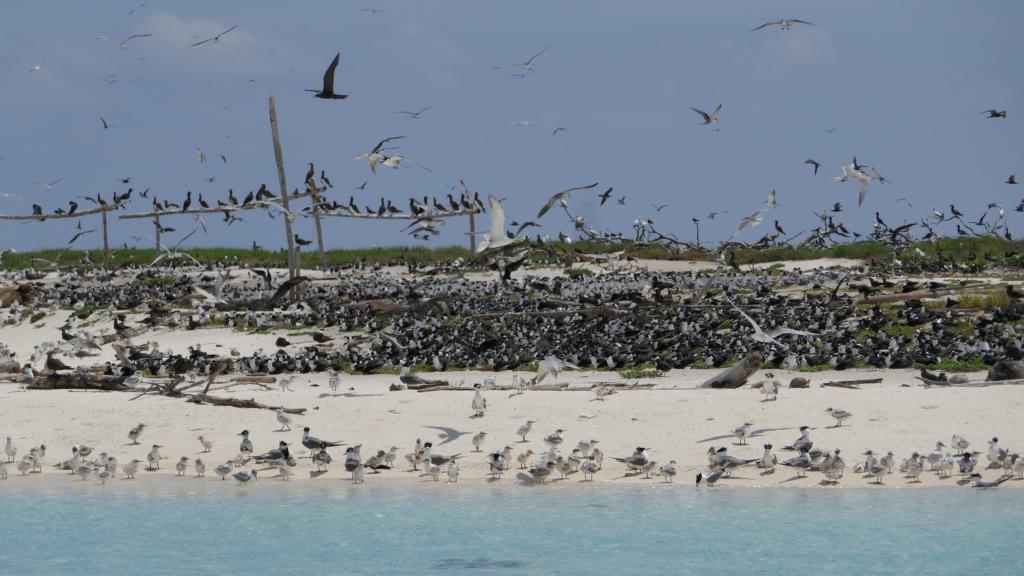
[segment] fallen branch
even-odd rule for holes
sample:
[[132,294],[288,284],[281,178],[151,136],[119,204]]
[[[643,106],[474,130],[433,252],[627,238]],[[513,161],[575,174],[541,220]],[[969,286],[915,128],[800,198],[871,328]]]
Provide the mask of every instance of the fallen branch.
[[36,376],[27,387],[28,390],[90,390],[113,391],[132,391],[136,389],[124,384],[123,378],[115,376],[95,375],[77,371],[69,373],[50,373]]
[[846,381],[832,381],[821,384],[821,387],[835,387],[851,389],[860,389],[858,385],[867,384],[877,384],[882,383],[883,379],[881,378],[873,378],[871,379],[845,380]]
[[197,394],[189,398],[188,402],[199,404],[207,404],[240,408],[261,409],[276,411],[280,410],[290,414],[305,414],[306,408],[288,408],[281,406],[270,406],[259,403],[252,399],[245,400],[241,399],[216,397],[205,394]]

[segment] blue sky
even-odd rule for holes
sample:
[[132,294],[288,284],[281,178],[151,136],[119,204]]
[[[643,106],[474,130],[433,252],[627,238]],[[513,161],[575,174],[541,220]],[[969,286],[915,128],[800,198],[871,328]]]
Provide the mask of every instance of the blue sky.
[[[516,1],[216,2],[151,0],[147,2],[5,2],[0,5],[0,213],[28,213],[33,202],[51,211],[79,195],[124,191],[120,177],[163,198],[180,201],[189,189],[212,201],[268,184],[277,190],[266,97],[276,95],[290,187],[299,186],[309,160],[326,169],[336,187],[328,198],[377,206],[382,196],[404,207],[410,196],[442,195],[462,177],[474,190],[504,198],[508,219],[532,219],[548,196],[566,187],[597,181],[626,196],[626,205],[596,206],[595,193],[575,194],[570,205],[596,229],[628,232],[635,217],[651,217],[659,229],[692,240],[691,217],[731,210],[701,226],[702,239],[726,239],[742,217],[763,207],[769,191],[776,188],[780,207],[739,238],[755,242],[777,218],[790,235],[817,225],[813,211],[844,203],[837,219],[866,234],[876,210],[891,223],[911,221],[954,203],[973,220],[990,201],[1006,205],[1011,229],[1020,236],[1019,188],[1003,183],[1012,172],[1024,181],[1020,63],[1024,44],[1016,27],[1024,10],[1021,2],[714,2]],[[209,233],[194,235],[187,244],[280,247],[285,240],[279,221],[251,211],[230,228],[211,217]],[[330,219],[324,232],[330,247],[414,244],[399,224]],[[74,224],[0,222],[0,246],[22,249],[65,245]],[[355,157],[385,137],[403,134],[401,153],[433,169],[382,170],[375,176]],[[853,156],[880,169],[894,184],[873,186],[863,207],[856,206],[856,184],[831,181]],[[342,55],[335,85],[350,99],[323,102],[302,90],[319,86],[324,68],[337,51]],[[111,242],[133,244],[153,227],[140,221],[114,221]],[[523,61],[549,44],[530,77],[518,78],[492,66]],[[465,243],[466,223],[459,218],[430,244]],[[563,213],[554,210],[541,220],[548,235],[572,229]],[[801,18],[816,25],[748,31],[768,19]],[[721,102],[720,123],[703,127],[690,105],[710,111]],[[188,45],[238,24],[219,44]],[[1006,120],[986,120],[978,113],[991,107],[1010,111]],[[194,226],[190,219],[177,218],[171,242]],[[124,48],[95,36],[123,37],[144,33]],[[418,121],[393,112],[430,106]],[[297,221],[299,235],[313,238],[311,220]],[[817,177],[802,162],[809,157],[824,164]],[[98,234],[79,241],[82,248],[100,244]],[[134,201],[128,211],[148,210],[148,201]],[[195,145],[207,152],[207,164],[197,162]],[[60,179],[49,191],[35,183]],[[101,130],[100,115],[115,127]],[[650,203],[671,205],[656,213]],[[371,16],[367,6],[388,12]]]

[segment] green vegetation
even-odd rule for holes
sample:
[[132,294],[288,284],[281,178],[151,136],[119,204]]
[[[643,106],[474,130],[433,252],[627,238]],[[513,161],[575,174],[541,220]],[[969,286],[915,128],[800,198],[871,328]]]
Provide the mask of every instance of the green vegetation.
[[[871,263],[885,262],[895,257],[907,261],[921,261],[918,249],[930,258],[939,254],[981,266],[992,260],[1011,267],[1024,268],[1024,244],[995,237],[974,237],[970,238],[944,238],[933,243],[918,242],[905,249],[894,252],[892,248],[873,241],[863,241],[837,245],[824,249],[785,246],[760,249],[745,247],[729,248],[738,265],[744,264],[827,258],[863,259]],[[445,263],[472,256],[466,248],[458,246],[432,247],[410,247],[395,246],[329,250],[326,255],[330,266],[350,264],[361,261],[371,264],[398,264],[409,262],[428,265]],[[662,244],[639,244],[627,241],[616,244],[606,244],[585,240],[572,243],[572,250],[588,253],[608,253],[622,251],[628,256],[643,259],[713,261],[719,254],[703,248],[676,248]],[[229,262],[260,267],[285,267],[284,250],[270,251],[259,249],[214,247],[181,249],[181,253],[187,253],[201,262]],[[32,260],[36,258],[55,262],[59,266],[79,266],[85,252],[77,250],[47,249],[32,252],[4,254],[0,269],[24,269],[34,265]],[[161,253],[154,249],[127,248],[111,250],[112,266],[147,265]],[[531,256],[531,262],[538,264],[563,263],[572,261],[571,251],[558,244],[553,244],[557,257],[551,257],[539,252]],[[307,268],[315,267],[319,258],[315,249],[301,252],[302,267]],[[101,250],[90,250],[90,256],[95,263],[101,260]]]
[[651,368],[638,367],[631,368],[619,371],[619,375],[624,379],[630,380],[662,377],[663,373],[659,370]]
[[987,370],[988,366],[978,357],[977,356],[962,360],[940,359],[942,361],[926,366],[931,370],[950,372],[970,372]]

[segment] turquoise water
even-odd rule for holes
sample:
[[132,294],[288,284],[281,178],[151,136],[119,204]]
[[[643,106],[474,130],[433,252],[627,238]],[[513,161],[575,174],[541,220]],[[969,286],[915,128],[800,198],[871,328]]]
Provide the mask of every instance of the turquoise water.
[[1024,491],[955,489],[885,490],[824,490],[562,489],[433,487],[413,490],[342,486],[261,490],[227,485],[157,496],[153,491],[95,487],[17,494],[0,489],[0,574],[351,574],[701,574],[757,576],[787,574],[1020,574],[1019,542],[1024,534]]

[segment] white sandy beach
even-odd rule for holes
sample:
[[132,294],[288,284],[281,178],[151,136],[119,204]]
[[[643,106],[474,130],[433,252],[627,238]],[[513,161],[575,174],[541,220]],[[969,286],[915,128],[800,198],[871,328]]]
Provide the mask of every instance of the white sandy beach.
[[[707,448],[725,446],[742,458],[758,457],[763,443],[773,443],[781,460],[791,454],[780,449],[797,438],[799,425],[812,426],[815,444],[828,449],[841,448],[851,466],[868,447],[883,454],[891,449],[900,461],[914,451],[928,453],[940,439],[948,444],[952,433],[962,434],[983,451],[989,437],[999,436],[1001,446],[1018,447],[1024,440],[1018,420],[1024,398],[1015,387],[928,389],[919,386],[911,371],[853,371],[812,373],[810,389],[784,389],[776,402],[762,402],[758,389],[708,390],[693,388],[712,373],[706,370],[680,370],[656,379],[656,390],[624,391],[597,402],[589,392],[529,391],[519,397],[498,389],[485,392],[489,406],[483,418],[472,418],[471,392],[389,392],[394,375],[344,376],[338,394],[329,393],[325,375],[296,377],[294,392],[239,386],[218,394],[308,410],[288,432],[280,432],[273,411],[195,405],[178,398],[147,396],[130,402],[133,394],[115,392],[23,391],[15,384],[1,385],[3,434],[10,434],[21,451],[45,442],[48,465],[71,456],[70,446],[81,443],[116,456],[120,462],[145,457],[151,444],[160,444],[166,458],[159,473],[174,474],[174,462],[183,455],[215,464],[236,456],[240,430],[248,429],[259,453],[286,439],[302,456],[301,426],[309,426],[317,437],[363,445],[363,456],[397,445],[401,455],[411,451],[416,438],[434,442],[436,454],[461,454],[462,482],[482,481],[486,475],[485,453],[511,444],[514,455],[529,448],[536,452],[547,449],[540,438],[562,427],[569,448],[582,439],[597,439],[607,456],[627,456],[636,445],[648,447],[658,462],[677,461],[683,469],[676,481],[689,486],[696,471],[704,468]],[[816,487],[820,474],[797,480],[794,473],[782,467],[769,476],[752,467],[738,471],[724,485],[751,487]],[[658,482],[640,477],[623,478],[625,467],[608,458],[596,481],[632,484]],[[558,379],[576,386],[621,379],[614,372],[566,372]],[[884,377],[883,383],[854,390],[818,387],[821,381]],[[895,472],[885,484],[899,487],[952,485],[958,478],[942,479],[926,472],[920,484],[909,484]],[[400,458],[398,469],[367,477],[370,483],[417,478]],[[746,421],[754,422],[755,434],[746,446],[736,446],[729,431]],[[489,374],[479,372],[451,372],[424,376],[479,383]],[[839,429],[824,410],[829,406],[845,408],[855,416]],[[527,444],[515,436],[516,428],[529,418],[538,421]],[[128,445],[127,430],[140,422],[148,424],[138,446]],[[489,433],[481,453],[472,453],[471,436],[482,430]],[[849,471],[840,486],[864,486],[872,482]],[[329,472],[315,481],[348,477],[337,461]],[[200,454],[199,434],[215,442],[211,454]],[[296,478],[306,478],[310,461],[302,460]],[[497,374],[499,384],[512,382],[510,373]],[[793,374],[780,371],[775,375],[787,383]],[[12,469],[11,484],[22,481]],[[335,448],[336,460],[344,452]]]

